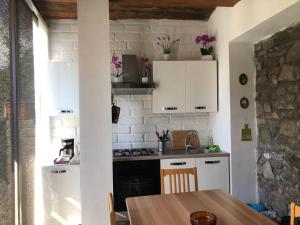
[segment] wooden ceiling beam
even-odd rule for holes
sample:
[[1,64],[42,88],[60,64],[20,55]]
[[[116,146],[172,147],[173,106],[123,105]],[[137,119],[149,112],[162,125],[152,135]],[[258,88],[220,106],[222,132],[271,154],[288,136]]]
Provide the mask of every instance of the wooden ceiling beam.
[[[208,20],[211,14],[217,6],[222,6],[229,7],[234,5],[240,0],[110,0],[109,3],[110,15],[110,19],[116,20],[119,19],[175,19],[198,20]],[[77,19],[77,0],[33,0],[35,3],[38,10],[45,19]]]
[[113,5],[133,7],[142,7],[146,8],[159,7],[166,7],[166,8],[170,7],[191,8],[199,9],[200,8],[204,9],[209,8],[215,8],[219,6],[230,7],[234,6],[239,0],[143,0],[109,0],[110,6]]
[[183,20],[207,20],[212,12],[214,11],[214,8],[208,9],[199,9],[187,8],[183,9],[179,8],[159,8],[155,7],[151,8],[127,7],[126,8],[118,7],[111,7],[110,10],[110,19],[114,20],[121,19],[133,19],[131,18],[140,19],[179,19],[179,18]]

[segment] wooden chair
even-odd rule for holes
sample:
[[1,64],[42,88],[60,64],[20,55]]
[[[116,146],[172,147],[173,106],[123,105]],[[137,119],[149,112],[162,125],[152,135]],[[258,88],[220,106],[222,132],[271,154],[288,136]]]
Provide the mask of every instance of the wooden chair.
[[300,217],[300,206],[295,204],[293,201],[291,204],[290,211],[291,209],[290,216],[290,225],[296,225],[295,222],[296,217]]
[[173,169],[161,169],[160,173],[161,181],[161,193],[165,195],[165,189],[164,180],[165,176],[169,176],[170,193],[177,193],[190,192],[190,180],[189,175],[193,175],[194,177],[195,191],[198,191],[198,187],[197,168],[195,167],[193,168]]
[[110,217],[111,225],[116,225],[116,214],[114,210],[113,203],[113,198],[112,193],[109,193],[108,201],[109,205],[109,209]]

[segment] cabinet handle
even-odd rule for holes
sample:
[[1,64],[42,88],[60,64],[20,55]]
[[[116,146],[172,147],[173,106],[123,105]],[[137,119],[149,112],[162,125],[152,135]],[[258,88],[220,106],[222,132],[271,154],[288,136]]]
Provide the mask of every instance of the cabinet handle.
[[205,164],[219,164],[220,162],[220,160],[217,160],[213,161],[205,161]]
[[188,163],[184,162],[174,162],[172,163],[169,164],[173,166],[180,165],[186,165]]
[[56,174],[65,173],[68,171],[64,170],[54,170],[50,172],[53,173],[58,173]]
[[196,110],[199,109],[206,109],[206,106],[196,106],[195,108]]
[[73,110],[60,110],[60,113],[68,114],[73,113]]
[[163,109],[161,110],[166,111],[176,110],[179,108],[175,107],[163,107]]

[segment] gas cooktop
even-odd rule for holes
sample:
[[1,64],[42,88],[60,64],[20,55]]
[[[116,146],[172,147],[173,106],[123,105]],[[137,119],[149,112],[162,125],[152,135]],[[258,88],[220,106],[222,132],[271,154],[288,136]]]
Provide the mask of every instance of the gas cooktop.
[[149,156],[157,154],[152,150],[154,149],[148,148],[134,148],[132,149],[113,149],[113,157],[128,157],[145,156]]

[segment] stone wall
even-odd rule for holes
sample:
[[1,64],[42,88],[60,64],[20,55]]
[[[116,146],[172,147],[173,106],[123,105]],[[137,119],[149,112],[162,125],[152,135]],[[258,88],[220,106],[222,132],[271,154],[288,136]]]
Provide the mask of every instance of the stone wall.
[[258,140],[257,153],[258,179],[258,188],[260,201],[270,209],[275,210],[280,218],[281,217],[288,214],[288,208],[291,201],[295,201],[300,199],[300,23],[298,25],[287,29],[276,34],[260,42],[255,45],[255,59],[257,68],[256,89],[257,95],[256,99],[257,111]]

